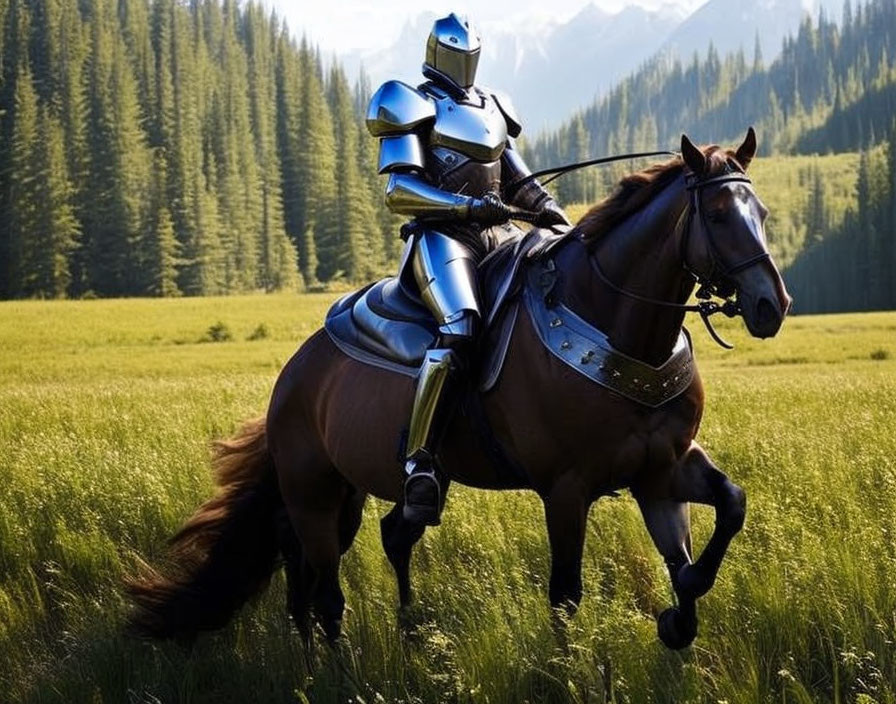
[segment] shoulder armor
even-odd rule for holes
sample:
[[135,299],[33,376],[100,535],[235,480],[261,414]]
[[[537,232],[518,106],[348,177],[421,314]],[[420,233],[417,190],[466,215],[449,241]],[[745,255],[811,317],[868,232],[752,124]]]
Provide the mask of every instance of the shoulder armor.
[[393,80],[383,84],[372,97],[369,105],[366,122],[369,132],[376,137],[402,134],[410,132],[422,124],[434,120],[436,115],[435,106],[422,92],[402,82]]
[[411,133],[381,137],[378,170],[380,174],[404,170],[423,169],[425,165],[424,159],[423,146],[418,135]]
[[489,91],[492,98],[498,106],[507,123],[508,133],[511,137],[518,137],[522,130],[522,127],[515,109],[508,96],[502,92],[496,91]]

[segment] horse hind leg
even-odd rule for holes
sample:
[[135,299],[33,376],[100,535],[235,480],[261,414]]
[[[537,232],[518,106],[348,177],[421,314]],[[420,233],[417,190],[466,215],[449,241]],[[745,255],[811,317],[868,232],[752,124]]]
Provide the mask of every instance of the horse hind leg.
[[[316,571],[306,558],[300,541],[286,511],[278,519],[279,527],[280,548],[284,559],[287,582],[287,608],[307,647],[311,642],[311,611],[317,597],[322,596],[315,591],[317,586]],[[349,549],[360,527],[363,507],[367,495],[351,489],[346,497],[339,511],[338,530],[339,551],[342,555]],[[340,596],[336,595],[330,597],[329,601],[338,606]],[[341,621],[341,609],[339,615],[332,614],[336,621]],[[333,631],[334,627],[330,626],[329,630]]]
[[343,508],[348,498],[354,494],[351,487],[332,465],[314,458],[289,436],[282,434],[283,439],[274,451],[281,491],[296,540],[281,536],[281,548],[286,558],[291,612],[306,639],[310,636],[309,610],[313,609],[328,641],[335,642],[340,634],[345,601],[339,582],[339,572],[342,544],[354,537],[355,521],[343,519]]
[[339,534],[339,544],[340,554],[344,555],[350,548],[353,543],[361,524],[363,515],[363,507],[366,500],[366,494],[351,486],[349,492],[340,509],[338,530]]
[[410,561],[413,548],[425,532],[425,526],[420,524],[412,523],[403,518],[403,505],[400,503],[395,505],[389,513],[381,519],[380,524],[382,544],[386,555],[395,572],[398,585],[400,606],[404,608],[410,605],[412,598],[410,580]]
[[311,611],[314,576],[312,571],[304,558],[302,547],[285,509],[278,518],[278,528],[280,549],[283,557],[287,584],[287,610],[299,631],[306,646],[311,644]]

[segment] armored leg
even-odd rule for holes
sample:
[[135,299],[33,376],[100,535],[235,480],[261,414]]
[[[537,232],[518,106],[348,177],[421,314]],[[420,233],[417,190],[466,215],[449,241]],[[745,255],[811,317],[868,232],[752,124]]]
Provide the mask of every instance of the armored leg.
[[416,242],[413,257],[413,271],[424,301],[433,313],[442,333],[439,346],[428,351],[419,374],[408,434],[404,515],[407,520],[418,524],[438,525],[441,506],[440,486],[436,474],[436,448],[453,414],[463,383],[463,376],[469,366],[469,357],[479,313],[475,264],[462,245],[440,233],[426,231]]

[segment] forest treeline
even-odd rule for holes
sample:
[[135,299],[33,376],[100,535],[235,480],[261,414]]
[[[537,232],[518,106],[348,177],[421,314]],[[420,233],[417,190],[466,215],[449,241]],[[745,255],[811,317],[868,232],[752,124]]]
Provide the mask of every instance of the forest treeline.
[[[589,107],[573,116],[563,127],[528,144],[530,160],[538,166],[584,158],[592,154],[608,154],[676,146],[683,131],[700,143],[722,143],[742,138],[748,124],[756,127],[760,137],[760,154],[817,153],[859,151],[887,139],[896,110],[896,0],[870,0],[866,3],[845,0],[842,18],[838,23],[821,13],[814,20],[807,14],[796,36],[785,39],[781,55],[766,67],[757,36],[753,56],[749,61],[742,50],[722,58],[711,45],[705,58],[695,55],[688,61],[660,54]],[[604,184],[601,172],[585,172],[564,181],[562,194],[569,202],[589,201]]]
[[[808,197],[791,199],[796,205],[782,213],[774,213],[768,229],[772,250],[788,250],[796,244],[801,250],[784,273],[796,300],[795,310],[803,312],[896,308],[896,90],[896,0],[845,1],[839,22],[825,16],[806,17],[796,35],[785,40],[781,55],[766,66],[757,37],[753,56],[749,60],[742,51],[723,58],[713,49],[686,62],[666,56],[657,57],[556,131],[529,143],[527,155],[538,166],[577,160],[593,154],[607,154],[675,146],[683,131],[699,142],[737,143],[750,123],[759,131],[761,155],[861,152],[854,198],[831,198],[831,186],[817,168],[800,187]],[[619,168],[603,171],[583,171],[558,181],[557,193],[564,202],[591,202],[619,176]]]
[[[338,63],[322,61],[319,52],[258,5],[230,0],[0,0],[0,297],[166,296],[232,293],[365,281],[393,268],[400,248],[399,219],[386,212],[375,164],[377,146],[362,124],[370,87],[364,78],[350,86]],[[555,132],[521,144],[529,161],[539,166],[603,154],[675,145],[682,130],[700,141],[735,141],[750,123],[757,125],[765,155],[862,151],[855,194],[846,199],[827,173],[811,172],[796,186],[807,193],[773,216],[769,232],[773,250],[788,251],[788,280],[796,288],[799,311],[896,306],[890,272],[896,267],[896,169],[891,131],[896,102],[896,0],[847,1],[839,23],[822,16],[807,20],[767,67],[758,49],[749,61],[742,52],[722,58],[713,50],[686,63],[659,56]],[[562,203],[594,202],[629,165],[577,172],[555,182]],[[829,278],[848,263],[851,268],[820,288],[821,271]]]
[[806,186],[808,193],[804,215],[807,240],[801,252],[785,271],[785,279],[795,302],[795,311],[818,313],[849,311],[896,309],[896,183],[896,123],[887,141],[860,154],[856,187],[855,207],[849,207],[838,219],[838,211],[829,207],[830,187],[820,170],[814,169]]
[[396,224],[384,209],[375,169],[375,145],[359,118],[369,90],[362,83],[351,88],[338,65],[326,70],[314,48],[294,40],[283,24],[256,4],[219,0],[0,0],[0,297],[28,297],[214,294],[308,286],[342,277],[356,282],[377,275],[394,257]]

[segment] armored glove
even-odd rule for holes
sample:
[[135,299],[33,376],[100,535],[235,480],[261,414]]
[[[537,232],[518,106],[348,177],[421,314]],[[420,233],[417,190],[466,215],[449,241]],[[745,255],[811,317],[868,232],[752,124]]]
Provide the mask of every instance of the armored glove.
[[554,200],[553,198],[548,198],[541,207],[537,215],[535,222],[536,227],[548,228],[554,225],[569,225],[571,224],[563,211]]
[[487,193],[481,198],[474,198],[469,206],[469,218],[472,220],[487,226],[502,224],[508,221],[511,217],[512,213],[510,209],[503,203],[498,195],[494,193]]

